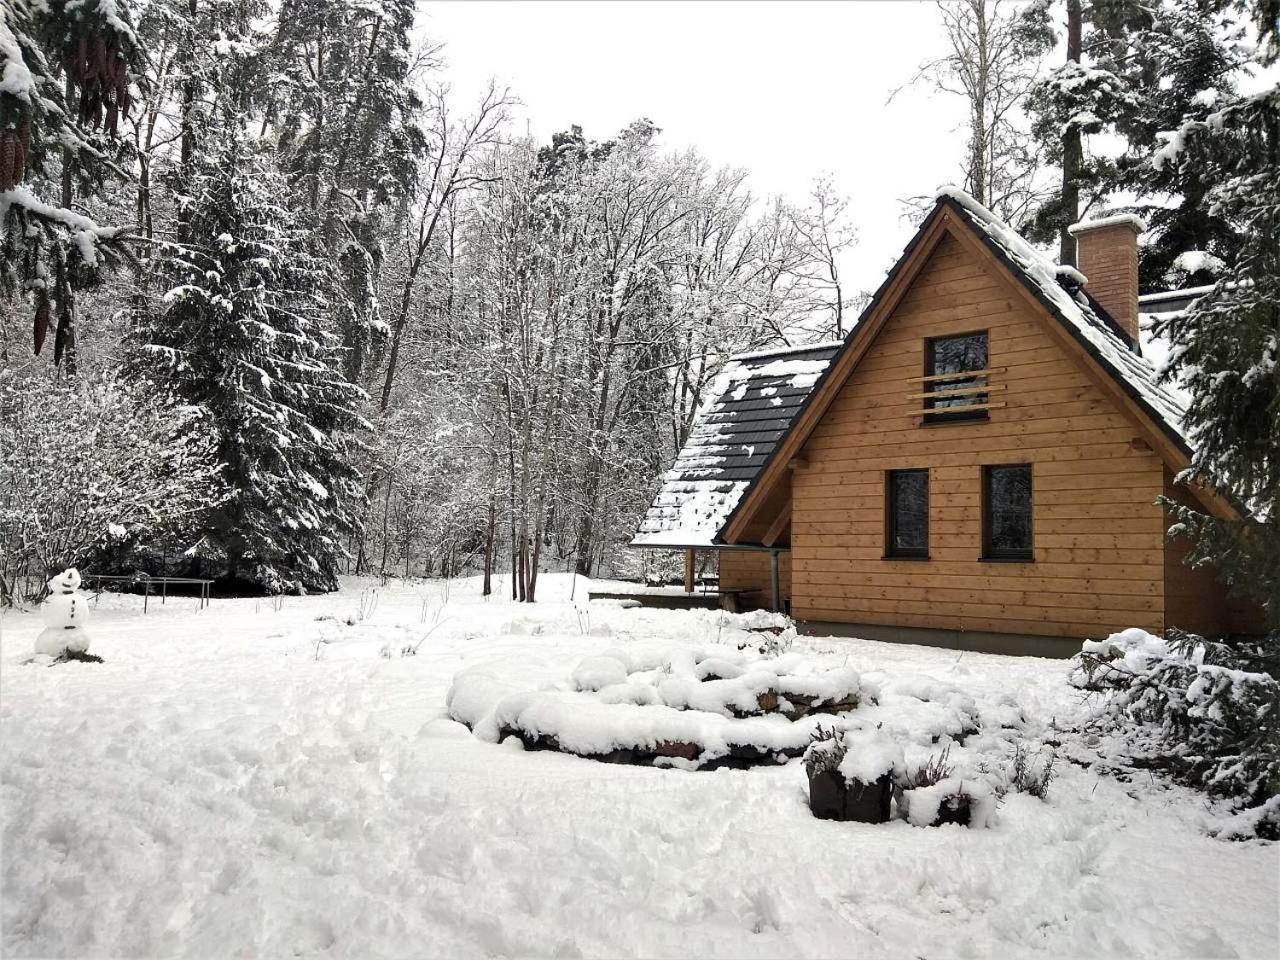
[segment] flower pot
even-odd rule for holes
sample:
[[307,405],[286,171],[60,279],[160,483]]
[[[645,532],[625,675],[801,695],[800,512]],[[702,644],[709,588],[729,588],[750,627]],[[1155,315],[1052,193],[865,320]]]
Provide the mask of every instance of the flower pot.
[[869,785],[857,780],[848,780],[836,769],[830,769],[809,774],[809,799],[811,811],[815,817],[832,820],[880,823],[890,819],[891,779],[887,774]]

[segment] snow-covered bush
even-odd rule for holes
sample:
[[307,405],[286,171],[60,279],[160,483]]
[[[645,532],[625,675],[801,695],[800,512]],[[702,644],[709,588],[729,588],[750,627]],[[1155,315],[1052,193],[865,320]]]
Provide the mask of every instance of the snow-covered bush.
[[908,788],[921,788],[935,785],[951,776],[953,768],[949,761],[949,756],[951,744],[949,742],[938,755],[930,757],[921,765],[906,773],[903,785]]
[[987,757],[979,761],[977,767],[993,787],[997,797],[1002,800],[1007,793],[1011,791],[1027,794],[1041,800],[1047,800],[1049,789],[1054,777],[1057,756],[1052,747],[1042,745],[1034,749],[1024,741],[1019,740],[1014,743],[1013,753],[1005,760],[992,763]]
[[[1280,793],[1280,664],[1264,652],[1269,645],[1260,644],[1258,648],[1216,642],[1175,630],[1165,640],[1132,628],[1100,642],[1086,642],[1072,669],[1072,682],[1100,698],[1093,722],[1111,729],[1139,724],[1138,742],[1182,780],[1234,799],[1241,810],[1269,803]],[[1280,821],[1274,815],[1256,820],[1258,835],[1280,836]]]
[[170,406],[145,396],[113,376],[82,378],[60,384],[43,375],[20,378],[7,372],[0,376],[0,599],[11,599],[14,577],[32,573],[42,582],[46,571],[79,565],[92,551],[110,542],[145,540],[216,505],[223,497],[213,440],[202,426],[202,416],[192,408]]

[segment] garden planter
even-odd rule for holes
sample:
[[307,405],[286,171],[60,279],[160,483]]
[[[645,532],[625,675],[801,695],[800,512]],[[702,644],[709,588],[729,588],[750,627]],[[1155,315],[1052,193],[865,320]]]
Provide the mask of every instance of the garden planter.
[[892,790],[890,777],[886,775],[869,784],[856,780],[847,780],[837,768],[809,773],[809,799],[811,811],[815,817],[828,820],[880,823],[889,820]]
[[979,781],[946,778],[933,785],[904,790],[899,798],[899,813],[914,826],[938,826],[950,824],[976,828],[989,826],[996,808],[996,798],[988,785]]

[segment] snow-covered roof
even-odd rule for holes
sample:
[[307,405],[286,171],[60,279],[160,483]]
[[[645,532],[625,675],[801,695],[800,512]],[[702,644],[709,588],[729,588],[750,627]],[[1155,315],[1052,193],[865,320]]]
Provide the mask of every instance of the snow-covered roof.
[[1104,367],[1177,443],[1190,449],[1181,425],[1185,408],[1176,390],[1160,382],[1160,372],[1152,362],[1131,349],[1125,336],[1112,318],[1083,290],[1068,291],[1059,280],[1057,265],[964,191],[954,186],[944,186],[938,190],[938,200],[953,202],[991,243],[1038,298]]
[[651,547],[691,547],[711,545],[778,443],[790,428],[794,417],[843,343],[835,342],[736,355],[730,359],[709,391],[710,400],[697,415],[692,431],[671,469],[663,476],[661,485],[631,545]]
[[1212,285],[1165,291],[1142,295],[1138,298],[1140,314],[1165,314],[1182,312],[1195,300],[1214,289]]

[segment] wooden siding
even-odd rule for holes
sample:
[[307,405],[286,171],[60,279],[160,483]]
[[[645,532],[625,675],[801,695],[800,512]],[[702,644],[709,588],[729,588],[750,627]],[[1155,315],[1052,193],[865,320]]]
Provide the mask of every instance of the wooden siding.
[[[806,443],[792,478],[793,613],[801,619],[1064,637],[1098,636],[1132,625],[1159,631],[1164,625],[1165,567],[1163,510],[1154,502],[1164,488],[1165,467],[1132,420],[1055,338],[1048,322],[975,253],[944,236]],[[925,337],[987,331],[989,367],[1004,369],[991,382],[1005,385],[987,422],[920,425],[920,401],[907,398],[919,390]],[[1034,562],[983,562],[981,552],[981,464],[1032,463]],[[912,466],[930,469],[929,560],[884,560],[884,471]]]
[[[1213,636],[1228,632],[1255,634],[1265,632],[1265,621],[1260,607],[1248,598],[1232,596],[1213,570],[1205,568],[1191,569],[1182,562],[1190,547],[1186,539],[1174,537],[1167,542],[1165,554],[1165,591],[1166,601],[1165,626],[1179,628],[1204,635]],[[1185,487],[1175,485],[1172,472],[1166,469],[1164,477],[1164,495],[1180,504],[1196,506]]]
[[[719,567],[720,587],[725,590],[753,591],[753,593],[742,598],[743,609],[770,608],[772,594],[769,553],[765,551],[744,551],[724,550],[719,553]],[[779,556],[779,574],[780,590],[784,603],[791,598],[792,578],[791,555],[783,551]]]
[[[1176,627],[1202,634],[1212,634],[1226,629],[1230,621],[1230,613],[1225,590],[1212,571],[1203,569],[1193,570],[1182,563],[1190,545],[1184,538],[1171,538],[1166,545],[1165,560],[1166,627]],[[1189,505],[1190,499],[1185,489],[1174,485],[1172,472],[1166,469],[1164,477],[1164,495],[1184,505]]]

